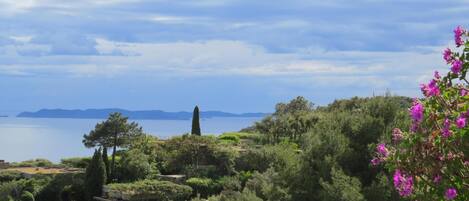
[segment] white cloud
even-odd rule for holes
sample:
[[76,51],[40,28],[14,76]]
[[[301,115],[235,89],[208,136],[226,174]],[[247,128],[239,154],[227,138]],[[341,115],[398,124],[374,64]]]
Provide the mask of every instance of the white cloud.
[[100,55],[51,55],[31,56],[20,53],[27,51],[47,51],[47,45],[35,45],[27,44],[3,47],[8,50],[9,54],[0,55],[0,74],[18,75],[29,76],[36,74],[79,76],[103,76],[107,77],[130,76],[176,76],[180,77],[195,76],[249,76],[268,77],[286,79],[291,84],[325,86],[371,86],[382,89],[387,88],[399,88],[403,91],[418,87],[418,83],[424,82],[431,77],[432,73],[435,69],[445,70],[444,64],[440,60],[440,47],[427,47],[425,52],[379,52],[357,51],[327,51],[316,48],[298,54],[284,53],[269,53],[262,47],[238,41],[218,40],[187,42],[153,43],[139,43],[117,42],[100,38],[96,40],[96,49]]

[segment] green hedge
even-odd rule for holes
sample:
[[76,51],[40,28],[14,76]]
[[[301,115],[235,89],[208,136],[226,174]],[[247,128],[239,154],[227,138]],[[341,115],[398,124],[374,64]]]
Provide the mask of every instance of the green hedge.
[[18,171],[12,171],[8,170],[6,171],[0,171],[0,184],[4,182],[10,182],[8,181],[18,180],[23,178],[22,173]]
[[176,184],[172,182],[167,181],[149,180],[143,180],[132,183],[122,183],[110,184],[106,186],[110,193],[110,198],[119,199],[118,197],[113,197],[112,193],[113,194],[121,194],[127,198],[131,200],[161,201],[184,201],[189,200],[192,194],[192,188],[188,186]]
[[240,139],[240,137],[238,135],[226,133],[227,134],[223,134],[218,137],[222,142],[225,141],[231,142],[233,143],[237,143],[235,144],[239,143]]
[[83,169],[87,167],[91,160],[91,158],[89,157],[75,157],[73,158],[69,158],[61,159],[61,164],[62,164],[67,167],[79,168],[83,168]]
[[194,177],[187,180],[186,183],[189,186],[194,190],[193,195],[195,196],[200,195],[200,196],[205,198],[209,196],[210,195],[216,194],[220,192],[222,187],[215,181],[209,178],[200,178]]

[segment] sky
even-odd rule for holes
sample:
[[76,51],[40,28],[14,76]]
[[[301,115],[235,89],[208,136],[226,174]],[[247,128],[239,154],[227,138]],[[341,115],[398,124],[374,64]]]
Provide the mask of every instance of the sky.
[[322,1],[300,0],[276,1],[259,0],[253,1],[223,0],[82,0],[0,0],[0,113],[10,113],[24,111],[33,111],[43,108],[83,109],[92,108],[121,108],[134,110],[159,109],[170,111],[190,111],[196,104],[203,110],[219,110],[238,113],[247,112],[272,112],[276,103],[286,101],[297,96],[304,96],[317,105],[326,105],[334,100],[356,96],[370,96],[384,94],[387,90],[393,94],[413,97],[420,96],[419,83],[427,82],[435,70],[446,72],[449,68],[442,60],[441,51],[453,43],[453,29],[458,25],[468,26],[469,0],[423,1],[334,0]]

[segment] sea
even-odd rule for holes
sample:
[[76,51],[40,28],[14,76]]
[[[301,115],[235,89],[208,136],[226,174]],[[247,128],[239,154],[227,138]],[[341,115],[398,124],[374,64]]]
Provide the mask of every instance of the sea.
[[[31,159],[44,158],[54,162],[59,162],[64,158],[90,156],[94,150],[85,147],[82,143],[83,135],[89,133],[101,119],[72,119],[50,118],[28,118],[6,117],[0,117],[0,160],[4,160],[8,162],[17,162]],[[173,136],[179,135],[190,132],[191,128],[191,120],[130,120],[138,123],[143,129],[145,133],[156,136],[161,139],[167,139]],[[248,127],[262,118],[210,118],[208,119],[201,119],[201,128],[203,135],[213,134],[218,135],[225,132],[238,131],[243,128]]]

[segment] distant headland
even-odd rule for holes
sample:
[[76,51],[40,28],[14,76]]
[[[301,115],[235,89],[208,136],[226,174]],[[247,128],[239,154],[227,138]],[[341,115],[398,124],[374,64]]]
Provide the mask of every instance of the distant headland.
[[[188,120],[192,118],[192,112],[187,112],[183,111],[179,112],[167,112],[160,110],[147,110],[133,111],[122,109],[115,108],[113,109],[95,109],[77,110],[55,109],[42,109],[38,111],[34,112],[23,112],[17,115],[17,117],[30,118],[63,118],[86,119],[103,119],[107,118],[109,114],[115,112],[119,112],[131,119],[144,120]],[[263,117],[269,115],[268,113],[247,113],[237,114],[219,111],[202,111],[200,114],[201,118],[228,117],[251,118],[259,117]]]

